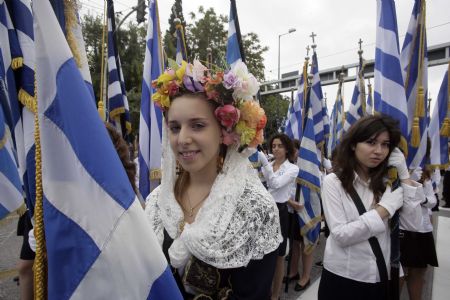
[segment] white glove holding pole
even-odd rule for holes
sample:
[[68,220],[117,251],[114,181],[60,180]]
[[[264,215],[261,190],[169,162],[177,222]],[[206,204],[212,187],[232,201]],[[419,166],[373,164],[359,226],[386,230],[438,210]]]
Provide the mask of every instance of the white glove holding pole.
[[402,187],[399,187],[393,191],[392,191],[390,186],[387,186],[385,191],[379,203],[378,202],[379,205],[384,207],[389,213],[391,217],[392,217],[397,210],[403,205],[403,191]]
[[264,167],[269,164],[268,160],[266,156],[262,151],[258,151],[258,159],[260,162],[262,166],[263,167]]
[[391,166],[396,168],[398,173],[398,178],[399,176],[400,180],[409,179],[409,172],[406,164],[406,160],[404,155],[400,150],[400,149],[396,147],[391,153],[388,160],[388,166]]
[[34,229],[31,229],[28,234],[28,238],[29,244],[30,247],[33,252],[36,252],[36,240],[34,234]]
[[419,166],[418,168],[414,169],[411,174],[410,176],[410,180],[411,179],[415,181],[419,181],[421,179],[423,171],[422,170]]

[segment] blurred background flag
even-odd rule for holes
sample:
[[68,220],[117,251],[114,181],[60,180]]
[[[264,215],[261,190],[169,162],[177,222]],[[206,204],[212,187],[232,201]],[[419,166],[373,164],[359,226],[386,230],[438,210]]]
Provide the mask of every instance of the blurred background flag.
[[[0,220],[10,213],[18,209],[23,204],[22,185],[18,171],[18,166],[14,154],[12,142],[11,133],[7,124],[6,123],[5,115],[3,111],[3,105],[0,105]],[[3,60],[1,56],[1,47],[0,49],[0,100],[2,104],[9,97],[5,85]]]
[[332,153],[335,148],[340,142],[342,138],[344,131],[345,114],[344,111],[343,95],[342,91],[343,85],[343,81],[344,73],[341,73],[340,76],[338,88],[335,103],[332,111],[330,123],[330,132],[327,153],[328,151],[328,155],[332,155]]
[[425,24],[426,19],[425,10],[426,0],[415,0],[409,24],[403,45],[400,58],[406,95],[408,110],[408,148],[407,165],[412,169],[424,166],[427,143],[427,109],[428,67],[427,48]]
[[[39,205],[43,206],[48,269],[47,299],[182,299],[155,235],[133,190],[120,160],[104,125],[100,119],[94,102],[78,69],[48,1],[38,0],[33,2],[37,72],[37,87],[42,171],[43,203],[36,202],[36,213]],[[37,236],[37,256],[42,246]],[[40,230],[36,225],[35,232]]]
[[236,61],[241,60],[245,63],[245,56],[242,45],[242,39],[239,24],[237,12],[236,4],[235,0],[230,0],[230,9],[229,22],[228,37],[226,53],[226,60],[228,65],[233,65]]
[[[348,131],[351,125],[352,125],[360,118],[366,115],[366,105],[364,73],[364,65],[365,67],[364,61],[362,57],[362,53],[361,44],[360,44],[360,48],[358,52],[359,56],[359,62],[358,71],[356,76],[355,85],[349,109],[346,113],[346,116],[344,126],[344,132]],[[360,43],[362,43],[361,39]]]
[[298,89],[296,95],[295,100],[290,103],[288,110],[288,114],[286,120],[285,129],[285,133],[292,139],[297,139],[301,142],[303,127],[303,122],[302,113],[304,109],[306,93],[307,89],[307,68],[309,60],[309,57],[306,57],[302,70],[302,76],[300,77]]
[[400,146],[404,153],[407,154],[407,148],[406,139],[408,136],[408,122],[407,105],[399,55],[398,29],[394,0],[377,0],[377,24],[374,79],[375,81],[374,104],[374,108],[376,112],[386,114],[398,120],[402,137]]
[[146,42],[142,88],[139,136],[139,190],[142,196],[146,198],[152,190],[158,186],[161,178],[162,136],[162,120],[163,118],[161,110],[151,99],[153,92],[152,81],[158,78],[162,71],[162,53],[157,1],[155,0],[149,0],[149,13]]
[[[430,161],[431,167],[435,168],[446,169],[449,165],[449,148],[448,144],[450,135],[450,115],[449,70],[447,70],[444,76],[430,122],[429,129],[429,134],[431,141]],[[450,70],[450,63],[448,67]]]
[[15,70],[18,79],[17,84],[18,99],[22,105],[20,109],[23,128],[23,140],[22,147],[18,147],[18,159],[20,170],[20,175],[26,195],[25,199],[31,216],[33,216],[36,190],[35,171],[35,152],[34,129],[34,115],[37,109],[35,94],[35,53],[34,40],[33,17],[31,7],[31,0],[13,0],[9,1],[11,5],[10,9],[12,22],[16,31],[20,48],[23,55],[23,62],[20,67]]
[[107,0],[108,24],[108,100],[108,104],[109,122],[111,123],[119,130],[126,141],[130,142],[129,135],[131,132],[131,125],[129,111],[128,100],[126,94],[126,90],[118,51],[116,37],[115,33],[116,33],[114,5],[112,0]]
[[176,49],[176,60],[177,64],[181,65],[182,61],[187,61],[187,54],[185,38],[183,25],[181,24],[181,20],[177,18],[176,20],[175,18],[176,28],[176,38],[177,42]]

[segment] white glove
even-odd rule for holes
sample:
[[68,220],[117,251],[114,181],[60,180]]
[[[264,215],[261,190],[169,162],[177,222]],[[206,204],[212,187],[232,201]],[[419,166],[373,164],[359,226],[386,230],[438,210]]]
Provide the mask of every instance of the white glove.
[[28,238],[29,244],[30,247],[33,252],[36,252],[36,242],[34,234],[34,229],[31,229],[28,234]]
[[410,180],[411,179],[415,181],[419,181],[421,179],[423,171],[422,170],[419,166],[418,168],[414,169],[411,174],[410,176]]
[[404,154],[396,147],[391,153],[388,160],[388,166],[391,166],[396,168],[398,173],[398,175],[401,180],[410,178],[409,173],[406,163],[406,160]]
[[331,161],[329,159],[325,158],[323,160],[323,165],[326,170],[330,170],[332,167]]
[[391,217],[392,217],[397,210],[403,205],[403,191],[402,187],[399,187],[393,191],[392,191],[390,186],[387,186],[385,191],[379,203],[378,202],[379,205],[384,207],[389,213]]
[[262,167],[264,167],[269,164],[268,160],[264,153],[262,151],[258,151],[258,159],[261,163]]

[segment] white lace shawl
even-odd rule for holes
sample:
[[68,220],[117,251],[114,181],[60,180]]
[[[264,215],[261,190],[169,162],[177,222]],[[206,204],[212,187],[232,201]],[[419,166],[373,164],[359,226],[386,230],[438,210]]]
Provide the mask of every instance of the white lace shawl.
[[[227,155],[222,172],[218,175],[212,187],[210,194],[198,212],[194,223],[185,225],[182,234],[178,228],[184,217],[183,212],[174,196],[173,188],[174,176],[163,176],[162,184],[150,194],[147,200],[145,211],[160,242],[162,245],[164,228],[174,241],[169,250],[169,254],[172,266],[176,268],[183,268],[192,255],[208,264],[218,268],[233,268],[245,266],[253,259],[260,259],[266,254],[274,251],[282,240],[280,229],[278,210],[272,197],[265,189],[245,156],[230,148]],[[165,152],[166,157],[163,158],[163,174],[168,174],[165,169],[172,155]]]

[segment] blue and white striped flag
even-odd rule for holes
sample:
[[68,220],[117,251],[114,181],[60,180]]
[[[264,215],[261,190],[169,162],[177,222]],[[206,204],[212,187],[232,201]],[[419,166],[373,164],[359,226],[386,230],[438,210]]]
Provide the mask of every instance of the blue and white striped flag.
[[317,146],[320,149],[324,146],[324,128],[323,105],[323,100],[324,102],[319,73],[318,63],[316,51],[314,51],[312,56],[311,73],[313,76],[311,85],[310,98],[313,117],[314,125],[315,138]]
[[424,166],[427,143],[427,136],[426,132],[427,128],[427,94],[428,78],[427,71],[428,67],[427,48],[425,24],[425,0],[416,0],[413,9],[410,21],[402,49],[400,58],[406,95],[408,110],[408,150],[407,165],[412,169]]
[[34,114],[37,110],[35,95],[35,52],[34,41],[33,18],[31,7],[31,0],[12,0],[10,9],[11,13],[11,18],[17,33],[18,40],[23,57],[23,63],[20,68],[16,69],[15,72],[21,74],[17,77],[21,80],[17,82],[18,94],[18,100],[22,103],[21,116],[23,128],[23,147],[18,147],[18,159],[20,170],[20,175],[26,195],[26,203],[32,217],[34,209],[36,191],[35,170],[35,152],[34,129]]
[[108,0],[108,59],[108,106],[109,122],[111,122],[127,141],[128,140],[128,136],[131,131],[131,126],[128,102],[126,94],[126,90],[117,46],[117,42],[115,36],[115,17],[113,0]]
[[444,76],[434,108],[429,127],[429,135],[431,140],[430,161],[431,167],[444,169],[449,166],[449,149],[448,145],[450,134],[450,123],[449,86],[449,71],[447,70]]
[[334,106],[332,111],[330,125],[330,133],[328,145],[328,149],[327,150],[329,155],[331,155],[336,146],[340,143],[344,133],[343,127],[345,120],[344,106],[343,99],[342,91],[343,83],[344,82],[340,81]]
[[162,138],[162,122],[163,118],[161,109],[152,102],[151,97],[154,91],[152,87],[152,81],[158,78],[162,71],[162,55],[159,22],[157,4],[157,0],[149,0],[149,13],[144,64],[141,103],[139,138],[139,190],[144,199],[147,197],[151,191],[159,185],[161,176]]
[[21,118],[21,114],[18,99],[16,82],[14,73],[14,69],[18,68],[23,64],[23,59],[18,39],[10,17],[8,8],[4,0],[0,0],[0,43],[3,66],[3,74],[0,74],[5,82],[5,86],[8,93],[7,103],[2,103],[7,124],[11,133],[11,136],[13,144],[13,155],[17,160],[17,149],[23,149],[23,130]]
[[286,120],[284,133],[292,139],[297,139],[301,141],[303,129],[303,120],[302,115],[303,109],[305,102],[305,93],[307,85],[306,81],[308,60],[305,61],[302,71],[302,75],[299,80],[298,90],[294,101],[291,101],[288,111],[288,114]]
[[407,152],[406,139],[408,135],[408,122],[407,105],[399,56],[398,28],[394,0],[377,0],[377,26],[374,76],[375,80],[374,107],[376,112],[386,114],[399,121],[400,130],[402,135],[400,146],[405,153]]
[[317,148],[315,140],[314,123],[310,101],[306,101],[307,106],[305,108],[306,117],[304,130],[299,151],[299,160],[298,164],[302,166],[299,171],[297,179],[297,189],[300,189],[300,204],[304,205],[304,209],[298,212],[301,235],[305,237],[305,253],[311,253],[313,250],[319,238],[320,233],[321,219],[320,192],[320,161],[317,152]]
[[232,66],[236,61],[241,60],[245,62],[245,59],[242,47],[242,42],[239,24],[236,5],[235,0],[230,0],[230,9],[229,22],[228,37],[226,53],[226,60],[228,65]]
[[125,171],[104,125],[100,119],[94,102],[76,65],[66,41],[47,0],[38,0],[33,2],[37,71],[37,86],[42,165],[43,206],[48,268],[48,299],[182,299],[156,237],[132,188]]
[[328,144],[330,133],[330,119],[328,114],[328,110],[327,105],[326,98],[325,96],[322,102],[322,111],[324,126],[324,142],[325,140],[324,148],[324,152],[325,150],[324,156],[328,158],[330,157],[331,153],[328,153]]
[[[14,149],[13,147],[11,133],[7,124],[2,104],[6,103],[9,97],[4,78],[4,73],[3,59],[0,55],[0,220],[10,213],[18,209],[23,202],[22,189],[22,185],[18,171],[18,165],[14,155]],[[2,53],[3,52],[0,47],[0,54]]]
[[355,122],[366,114],[365,110],[366,108],[365,90],[364,73],[364,63],[361,57],[357,75],[356,76],[355,85],[349,109],[346,113],[346,116],[344,126],[344,132],[347,132],[348,130]]
[[176,52],[176,64],[181,65],[183,60],[187,62],[187,53],[183,26],[180,21],[180,23],[176,25],[176,35],[177,39]]

